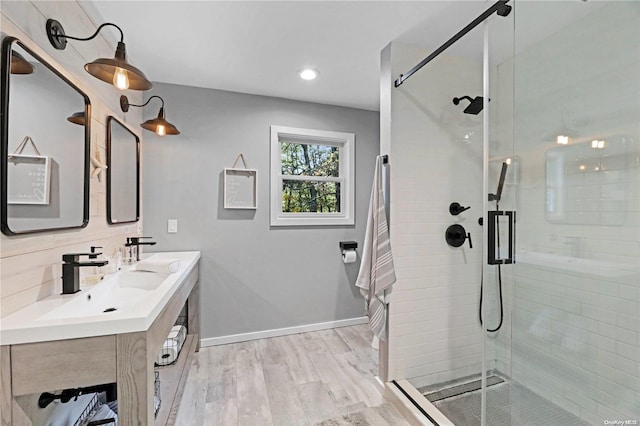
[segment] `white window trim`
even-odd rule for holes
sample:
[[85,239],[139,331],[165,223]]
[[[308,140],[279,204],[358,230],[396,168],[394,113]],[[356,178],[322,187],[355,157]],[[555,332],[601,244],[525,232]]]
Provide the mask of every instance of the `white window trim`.
[[[351,133],[338,132],[279,126],[271,126],[271,131],[270,216],[270,226],[354,225],[355,205],[355,135]],[[339,162],[339,178],[323,177],[312,178],[316,181],[332,181],[341,182],[341,213],[282,213],[282,182],[284,177],[281,173],[281,152],[280,143],[281,139],[302,143],[315,143],[340,147]],[[287,180],[296,180],[298,176],[286,176]],[[300,178],[304,180],[310,180],[307,178]]]

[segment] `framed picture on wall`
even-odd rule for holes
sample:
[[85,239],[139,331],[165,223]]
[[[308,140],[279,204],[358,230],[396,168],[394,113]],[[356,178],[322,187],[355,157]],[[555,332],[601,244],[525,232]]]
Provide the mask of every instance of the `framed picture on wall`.
[[[253,169],[249,169],[242,153],[240,153],[236,158],[231,168],[225,168],[223,173],[224,177],[223,188],[223,207],[226,209],[257,209],[257,170]],[[239,160],[243,162],[244,168],[236,168]]]
[[[33,140],[30,136],[26,136],[13,153],[8,155],[7,162],[7,182],[11,183],[7,187],[7,204],[13,204],[38,205],[48,205],[50,201],[51,161],[51,157],[41,155]],[[23,154],[24,149],[29,145],[33,148],[34,154]]]

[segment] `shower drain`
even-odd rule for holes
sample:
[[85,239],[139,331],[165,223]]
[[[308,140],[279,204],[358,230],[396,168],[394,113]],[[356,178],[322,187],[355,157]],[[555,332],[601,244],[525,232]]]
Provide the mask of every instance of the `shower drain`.
[[[475,380],[470,382],[445,388],[439,391],[428,393],[424,395],[430,402],[434,402],[471,392],[477,391],[481,389],[481,380]],[[502,383],[505,381],[498,376],[492,375],[487,377],[487,387]]]

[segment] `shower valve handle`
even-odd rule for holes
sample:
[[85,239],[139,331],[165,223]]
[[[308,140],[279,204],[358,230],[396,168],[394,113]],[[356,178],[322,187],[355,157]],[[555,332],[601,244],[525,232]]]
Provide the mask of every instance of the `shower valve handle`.
[[448,227],[445,233],[445,238],[448,244],[453,247],[461,247],[468,238],[470,248],[473,248],[472,244],[471,235],[470,233],[467,233],[463,226],[459,224],[455,224]]
[[466,207],[462,206],[459,202],[454,202],[450,204],[449,209],[450,214],[455,216],[471,208],[469,207],[471,206]]

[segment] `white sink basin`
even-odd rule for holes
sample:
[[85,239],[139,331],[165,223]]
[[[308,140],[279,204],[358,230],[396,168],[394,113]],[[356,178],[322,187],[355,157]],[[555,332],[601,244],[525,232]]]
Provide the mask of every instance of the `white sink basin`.
[[180,259],[182,267],[178,272],[166,275],[143,271],[125,270],[107,276],[97,284],[82,288],[80,292],[70,295],[54,295],[41,300],[2,319],[0,323],[0,341],[2,345],[56,340],[143,331],[147,330],[175,292],[186,279],[197,279],[197,270],[192,274],[200,256],[199,252],[154,253],[150,258],[161,259]]
[[117,277],[118,281],[118,287],[121,289],[125,289],[129,288],[131,289],[154,290],[163,282],[167,276],[152,272],[129,270],[130,271],[124,271]]
[[47,321],[59,319],[109,315],[114,316],[117,311],[130,310],[150,291],[157,289],[165,280],[167,276],[149,272],[127,270],[114,275],[91,288],[82,291],[70,300],[59,307],[54,309],[37,319]]

